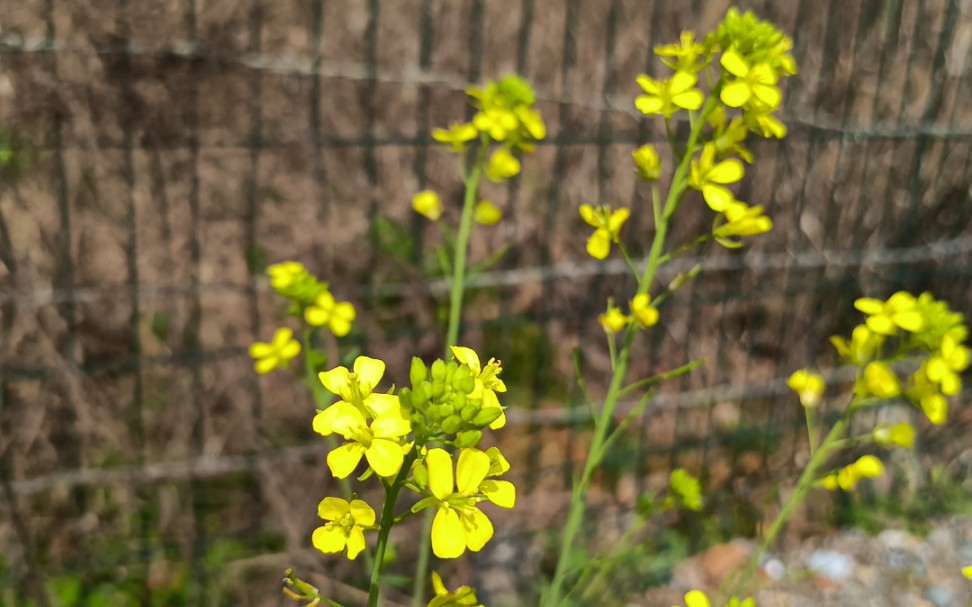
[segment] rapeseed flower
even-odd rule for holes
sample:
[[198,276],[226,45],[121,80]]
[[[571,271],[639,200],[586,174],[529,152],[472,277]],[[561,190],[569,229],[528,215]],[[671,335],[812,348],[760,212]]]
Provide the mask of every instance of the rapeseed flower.
[[448,144],[452,147],[453,151],[460,152],[466,148],[466,143],[475,139],[479,136],[479,131],[470,123],[452,124],[448,130],[439,128],[433,129],[432,134],[433,138],[439,142]]
[[860,366],[872,360],[878,350],[884,342],[885,338],[881,335],[873,332],[865,325],[859,325],[854,328],[850,341],[840,336],[834,336],[829,339],[840,356],[852,364]]
[[610,206],[604,205],[596,208],[586,203],[580,206],[579,211],[582,218],[587,224],[597,229],[588,240],[586,250],[593,257],[600,260],[606,259],[610,252],[611,243],[618,243],[620,230],[630,215],[630,211],[624,207],[613,212]]
[[474,449],[461,449],[453,477],[452,456],[443,449],[435,448],[427,450],[426,461],[429,477],[429,487],[432,497],[422,500],[412,509],[416,511],[434,505],[438,508],[433,523],[431,533],[433,551],[438,558],[458,558],[468,549],[477,552],[493,537],[493,527],[489,519],[475,505],[484,499],[495,499],[498,505],[510,503],[504,496],[497,497],[494,493],[506,491],[485,483],[491,464],[489,456],[484,452]]
[[809,371],[804,368],[793,373],[788,380],[787,384],[793,391],[797,393],[802,405],[810,408],[815,407],[820,403],[826,386],[822,377],[818,374]]
[[927,377],[927,367],[924,363],[911,377],[911,385],[906,391],[906,396],[921,409],[932,424],[939,425],[945,424],[948,414],[948,400],[941,392],[938,386]]
[[727,116],[724,106],[718,105],[709,114],[707,121],[713,130],[711,144],[715,147],[715,158],[721,158],[735,154],[751,165],[753,159],[752,152],[742,144],[748,136],[749,131],[742,117],[735,117],[727,125]]
[[482,200],[474,206],[473,215],[474,221],[482,225],[493,225],[499,222],[502,218],[502,212],[495,204],[488,200]]
[[506,416],[496,394],[506,392],[507,388],[503,380],[498,377],[502,371],[501,361],[491,358],[483,367],[476,352],[470,348],[459,346],[452,346],[451,349],[455,358],[469,369],[475,381],[475,386],[469,396],[474,399],[482,399],[483,409],[499,409],[502,413],[488,425],[490,429],[497,429],[504,427],[506,423]]
[[635,107],[645,115],[660,114],[669,118],[678,111],[682,109],[693,111],[698,109],[702,106],[704,98],[703,94],[699,89],[694,88],[698,80],[695,74],[683,71],[677,71],[670,80],[655,80],[644,74],[637,76],[637,82],[646,94],[637,97],[635,101]]
[[767,63],[758,63],[752,66],[732,47],[723,52],[720,63],[724,69],[737,78],[723,85],[720,94],[720,98],[725,105],[735,108],[744,107],[753,97],[770,109],[776,109],[780,104],[782,96],[777,86],[778,78],[776,71]]
[[744,175],[745,170],[743,165],[738,159],[730,158],[717,162],[715,157],[716,149],[712,144],[706,144],[698,159],[693,159],[688,184],[695,189],[700,190],[708,206],[714,211],[721,213],[727,210],[731,203],[737,202],[729,189],[724,186],[740,181]]
[[412,207],[416,212],[432,221],[436,221],[442,216],[442,205],[438,194],[430,190],[425,190],[414,195],[412,199]]
[[390,477],[398,473],[403,463],[405,448],[402,443],[403,438],[411,432],[411,425],[409,420],[400,407],[390,409],[376,416],[370,426],[358,408],[349,403],[342,401],[330,406],[327,411],[336,410],[332,424],[333,431],[343,436],[348,442],[328,453],[327,462],[332,474],[337,478],[345,478],[351,474],[364,456],[375,473],[383,477]]
[[902,291],[894,294],[885,302],[871,298],[860,298],[854,302],[855,308],[867,315],[866,324],[871,331],[878,334],[888,336],[896,334],[899,328],[911,332],[917,332],[922,329],[924,322],[916,298],[909,293]]
[[350,502],[337,497],[326,497],[320,503],[318,509],[319,517],[329,522],[314,531],[312,537],[313,546],[324,553],[341,553],[346,550],[347,557],[352,560],[366,548],[365,531],[374,527],[376,519],[375,511],[363,500],[355,499]]
[[860,396],[874,396],[880,398],[892,398],[901,394],[901,387],[897,375],[890,369],[886,363],[876,361],[867,364],[864,370],[863,377],[856,383],[855,392]]
[[270,278],[271,285],[275,290],[279,292],[286,289],[293,284],[296,279],[307,271],[301,263],[294,261],[287,261],[272,265],[267,268],[267,273]]
[[893,425],[880,424],[873,430],[872,435],[875,441],[882,446],[897,446],[905,448],[912,448],[914,444],[915,434],[915,430],[913,426],[906,422],[900,422]]
[[754,106],[747,109],[743,114],[743,119],[747,127],[754,132],[758,132],[765,138],[773,137],[780,139],[786,136],[787,132],[786,126],[779,120],[772,115],[773,110],[766,107],[756,107]]
[[658,323],[659,313],[658,309],[651,305],[651,297],[647,294],[637,294],[630,303],[631,317],[641,328],[648,328],[653,326]]
[[829,474],[821,480],[821,484],[827,489],[832,491],[839,488],[846,492],[852,491],[862,478],[875,478],[884,474],[884,466],[880,459],[872,455],[864,455],[856,461],[834,473]]
[[257,373],[266,374],[278,368],[285,368],[289,366],[289,361],[298,355],[301,350],[300,344],[293,336],[293,331],[289,328],[283,327],[277,329],[271,343],[257,342],[250,346],[249,353],[254,360],[254,368]]
[[328,371],[319,373],[318,377],[325,388],[342,399],[316,415],[313,422],[314,430],[326,437],[336,431],[335,425],[342,416],[341,410],[335,407],[343,402],[352,405],[362,416],[377,417],[391,410],[397,410],[400,406],[398,396],[373,392],[383,375],[386,366],[383,361],[365,356],[358,356],[354,362],[352,372],[342,365]]
[[623,330],[631,322],[632,318],[623,314],[620,309],[615,306],[609,300],[607,309],[605,313],[599,315],[598,320],[605,332],[609,334],[614,334]]
[[304,316],[307,323],[313,326],[326,326],[336,337],[343,337],[349,334],[356,316],[356,310],[350,302],[337,302],[334,296],[329,291],[325,291],[316,297],[314,304],[305,309]]
[[441,578],[437,572],[433,571],[431,575],[432,579],[432,584],[435,594],[426,607],[484,607],[477,600],[474,590],[468,586],[461,586],[456,590],[451,592],[447,590]]
[[940,350],[930,357],[925,366],[925,370],[929,380],[939,385],[942,393],[949,396],[957,394],[961,388],[961,380],[959,374],[969,367],[969,349],[961,345],[950,335],[945,335],[942,339]]
[[639,177],[648,181],[653,181],[658,179],[661,173],[661,163],[657,152],[653,145],[647,144],[636,149],[632,154],[636,167],[636,171]]
[[492,155],[485,169],[485,172],[488,179],[494,182],[502,182],[509,178],[519,174],[521,167],[519,160],[505,148],[498,148]]
[[480,131],[488,135],[492,140],[501,142],[505,140],[510,133],[515,132],[519,125],[519,121],[515,113],[509,109],[497,108],[491,108],[478,112],[473,119],[473,126]]
[[656,55],[663,57],[662,62],[667,66],[676,71],[692,73],[697,72],[705,66],[705,47],[696,41],[694,31],[687,30],[680,33],[680,43],[654,47],[654,51]]
[[742,246],[741,242],[731,238],[758,235],[769,231],[773,228],[772,220],[763,213],[762,205],[749,206],[742,202],[733,200],[727,203],[722,216],[726,222],[713,228],[713,236],[718,243],[727,248],[738,248]]
[[[693,590],[684,595],[685,607],[711,607],[710,601],[706,594],[699,590]],[[754,599],[748,598],[741,600],[737,597],[731,597],[725,607],[755,607]]]

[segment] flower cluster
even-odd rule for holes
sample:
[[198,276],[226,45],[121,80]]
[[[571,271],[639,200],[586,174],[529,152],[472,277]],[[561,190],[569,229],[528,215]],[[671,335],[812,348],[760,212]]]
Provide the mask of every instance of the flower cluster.
[[864,455],[851,464],[844,467],[823,477],[820,482],[823,487],[832,491],[840,489],[846,492],[852,491],[860,480],[867,478],[875,478],[884,474],[884,466],[880,459],[872,455]]
[[[685,607],[711,607],[711,603],[707,595],[703,592],[699,590],[692,590],[685,594],[684,599]],[[753,598],[740,599],[736,597],[731,597],[724,607],[755,607],[755,602]]]
[[631,315],[626,315],[609,300],[607,311],[599,316],[599,321],[606,333],[613,334],[624,330],[627,325],[633,323],[640,328],[648,328],[657,324],[659,317],[659,310],[651,304],[651,297],[647,294],[637,294],[630,302]]
[[[466,91],[477,111],[470,122],[451,125],[448,129],[437,128],[431,133],[435,140],[446,145],[451,152],[464,153],[471,142],[479,142],[480,156],[475,170],[481,170],[490,181],[501,183],[519,174],[522,166],[517,154],[533,151],[536,142],[546,137],[546,126],[539,112],[534,108],[535,94],[530,84],[518,76],[510,75],[481,87],[472,87]],[[415,195],[412,200],[413,210],[432,221],[438,221],[442,214],[442,206],[438,195],[429,189]],[[474,220],[483,225],[492,225],[500,220],[502,213],[492,202],[484,200],[477,204]],[[492,148],[492,153],[485,157]]]
[[[330,291],[328,284],[319,280],[297,261],[285,261],[268,267],[267,272],[273,289],[289,301],[288,313],[302,320],[312,327],[325,327],[338,337],[349,335],[357,313],[350,302],[338,302]],[[277,328],[271,343],[255,342],[249,349],[250,356],[254,359],[254,369],[264,375],[276,369],[288,367],[290,361],[301,352],[300,342],[294,338],[294,331],[288,327]]]
[[[315,415],[313,429],[323,436],[339,435],[345,442],[328,453],[327,464],[334,478],[348,478],[364,460],[368,468],[361,480],[372,474],[382,478],[386,487],[397,484],[406,487],[421,496],[410,513],[433,507],[438,508],[432,529],[432,550],[441,558],[456,558],[467,549],[479,551],[493,535],[493,525],[476,504],[486,500],[505,508],[512,508],[516,498],[513,483],[495,478],[509,471],[509,464],[496,447],[483,451],[477,449],[485,430],[505,426],[505,416],[497,394],[505,392],[501,363],[492,358],[483,365],[473,349],[453,346],[453,360],[435,360],[430,366],[413,357],[409,375],[410,385],[397,390],[380,391],[378,387],[385,373],[384,361],[359,355],[350,369],[339,366],[319,374],[322,385],[340,399]],[[375,525],[374,511],[363,500],[348,501],[327,497],[321,504],[320,516],[330,522],[315,532],[314,545],[323,552],[345,552],[352,560],[364,546],[363,532],[381,529]],[[443,448],[429,445],[451,445],[459,450],[454,470],[452,455]]]

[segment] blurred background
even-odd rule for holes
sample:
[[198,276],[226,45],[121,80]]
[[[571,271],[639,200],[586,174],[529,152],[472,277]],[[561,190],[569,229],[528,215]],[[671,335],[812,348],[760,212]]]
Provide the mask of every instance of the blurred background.
[[[21,0],[0,7],[0,605],[279,605],[279,581],[288,565],[352,602],[362,570],[309,547],[319,499],[337,491],[324,466],[325,444],[310,428],[314,406],[306,389],[285,372],[257,377],[246,349],[286,321],[285,306],[266,285],[266,264],[297,259],[358,308],[358,323],[339,356],[369,353],[389,361],[389,379],[406,377],[409,356],[440,356],[447,297],[431,253],[440,236],[408,204],[414,192],[436,188],[457,218],[461,193],[452,156],[437,148],[429,130],[468,118],[466,86],[516,72],[534,82],[549,133],[512,183],[484,190],[505,211],[502,223],[475,231],[473,260],[509,246],[499,264],[474,276],[460,341],[503,361],[510,425],[499,437],[520,490],[516,511],[490,511],[498,536],[481,554],[443,567],[446,574],[481,585],[481,599],[507,605],[536,591],[538,577],[553,566],[553,542],[591,429],[573,377],[573,351],[578,348],[592,392],[602,394],[610,363],[597,317],[609,296],[626,300],[635,289],[622,262],[595,263],[583,251],[589,231],[576,212],[584,201],[632,208],[624,239],[640,255],[652,224],[647,188],[637,184],[629,154],[642,142],[665,142],[664,124],[635,112],[636,74],[663,74],[650,48],[675,41],[682,29],[710,32],[729,7],[728,1],[558,0],[168,0],[163,2]],[[756,158],[737,197],[766,207],[776,228],[740,251],[694,250],[706,260],[701,274],[662,309],[660,326],[637,344],[632,378],[706,358],[697,372],[668,384],[598,477],[589,529],[604,541],[618,537],[642,492],[663,489],[673,466],[700,475],[708,499],[705,513],[667,519],[669,529],[610,578],[613,591],[635,593],[667,581],[674,566],[691,553],[737,536],[751,536],[776,509],[778,481],[791,478],[807,458],[803,412],[784,381],[795,368],[837,364],[827,337],[859,323],[853,299],[928,290],[966,314],[972,313],[972,103],[972,3],[967,0],[755,0],[736,3],[792,34],[800,75],[784,82],[785,140],[751,141]],[[873,531],[919,525],[931,516],[969,510],[968,391],[958,397],[949,425],[922,429],[916,451],[893,459],[888,477],[856,497],[815,496],[788,531],[797,540],[849,522]],[[710,228],[711,214],[699,200],[686,205],[670,242],[683,242]],[[416,541],[402,533],[395,572],[408,576]],[[666,281],[702,260],[690,256],[666,269]]]

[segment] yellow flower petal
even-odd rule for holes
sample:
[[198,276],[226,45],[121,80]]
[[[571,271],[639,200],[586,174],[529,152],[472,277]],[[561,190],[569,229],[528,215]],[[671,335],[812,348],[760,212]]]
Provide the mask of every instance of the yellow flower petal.
[[353,560],[366,548],[366,542],[363,531],[360,526],[355,526],[350,529],[346,542],[347,546],[347,558]]
[[720,62],[721,66],[734,76],[741,78],[747,76],[749,72],[749,68],[744,59],[733,49],[727,49],[722,55]]
[[370,526],[375,524],[376,518],[376,513],[367,503],[362,500],[356,499],[350,502],[349,508],[352,518],[356,524],[364,526]]
[[514,508],[516,496],[514,484],[508,481],[487,479],[482,483],[481,488],[483,492],[490,501],[496,505],[505,508]]
[[464,540],[463,527],[455,510],[447,507],[439,507],[433,522],[431,533],[432,547],[435,555],[440,558],[457,558],[465,552],[466,545]]
[[947,419],[948,409],[948,404],[946,398],[940,394],[936,394],[922,399],[920,403],[923,411],[926,415],[930,422],[936,425],[943,425]]
[[404,457],[404,451],[399,443],[387,439],[379,438],[374,438],[371,445],[366,451],[366,457],[370,466],[379,476],[386,477],[397,475],[402,466]]
[[752,87],[752,94],[769,108],[774,109],[778,107],[782,100],[782,95],[780,91],[775,85],[761,84],[757,84]]
[[488,200],[478,202],[474,209],[474,221],[479,224],[488,226],[497,224],[502,218],[502,211],[494,204]]
[[451,350],[456,359],[462,364],[468,366],[472,370],[474,375],[478,375],[481,371],[481,364],[477,354],[475,351],[467,347],[457,346],[452,346]]
[[894,324],[901,328],[911,332],[916,332],[921,330],[923,325],[923,319],[921,313],[917,310],[908,310],[894,313],[891,318]]
[[284,327],[277,329],[272,340],[272,344],[276,349],[280,349],[293,339],[293,331],[289,328]]
[[749,99],[751,95],[751,89],[745,82],[737,81],[725,84],[720,93],[720,98],[724,104],[730,107],[737,108],[743,106]]
[[350,512],[349,503],[344,499],[333,497],[326,497],[319,503],[318,510],[318,514],[320,518],[330,521],[337,521]]
[[339,396],[345,400],[352,400],[351,390],[352,384],[349,370],[341,365],[333,369],[319,373],[318,377],[324,387],[331,392]]
[[266,374],[272,371],[277,367],[279,360],[276,356],[270,356],[255,361],[254,366],[255,371],[260,374]]
[[342,529],[334,525],[326,525],[316,529],[312,535],[312,543],[315,548],[324,553],[339,553],[343,551],[345,547],[347,539]]
[[399,406],[387,410],[379,416],[375,418],[371,426],[372,433],[377,438],[393,438],[403,436],[409,433],[412,428],[408,419],[402,417]]
[[327,458],[327,464],[333,476],[339,479],[345,478],[351,474],[358,465],[365,451],[365,447],[358,443],[348,443],[329,452]]
[[873,478],[882,475],[884,471],[884,466],[880,459],[872,455],[864,455],[857,460],[854,464],[855,472],[862,478]]
[[636,98],[635,105],[638,110],[647,115],[658,114],[664,106],[662,99],[656,96],[641,95]]
[[677,71],[673,76],[669,84],[669,90],[672,95],[677,95],[686,91],[691,88],[696,84],[698,77],[694,74],[683,71]]
[[385,364],[383,361],[365,356],[358,356],[354,362],[353,369],[363,396],[370,394],[378,384],[383,375],[385,368]]
[[483,548],[488,541],[492,538],[494,531],[492,524],[486,515],[476,508],[471,507],[462,511],[459,517],[464,534],[466,546],[472,551],[477,552]]
[[509,462],[497,447],[491,447],[485,452],[490,459],[491,464],[488,476],[496,476],[505,473],[511,469]]
[[397,395],[378,393],[373,393],[364,400],[364,405],[373,418],[377,418],[392,410],[397,410],[401,405]]
[[698,590],[692,590],[684,596],[686,607],[711,607],[708,597],[702,592]]
[[704,101],[704,97],[701,91],[695,89],[674,95],[671,100],[673,104],[681,108],[692,111],[698,110],[702,105]]
[[456,480],[458,492],[462,494],[473,494],[478,492],[478,488],[485,478],[489,470],[490,464],[489,456],[485,453],[476,449],[464,449],[460,451],[456,472]]
[[600,224],[597,219],[596,213],[594,207],[589,204],[585,203],[580,205],[579,210],[580,215],[585,222],[589,225],[596,228],[600,226]]
[[611,236],[607,229],[597,229],[588,240],[586,248],[587,253],[596,259],[603,260],[607,258],[610,252]]
[[743,178],[745,170],[743,164],[737,159],[732,158],[723,161],[714,166],[707,174],[708,180],[720,184],[729,184],[738,182]]
[[702,187],[703,198],[712,210],[718,212],[722,212],[730,206],[735,200],[731,191],[726,187],[719,185],[707,184]]
[[256,342],[250,346],[249,351],[250,356],[255,359],[264,358],[271,355],[274,352],[274,348],[269,344],[262,342]]
[[441,500],[445,499],[454,492],[454,482],[451,456],[445,450],[438,448],[433,448],[428,450],[425,460],[429,475],[429,490],[435,497]]
[[295,357],[300,353],[301,349],[300,343],[294,340],[292,340],[281,348],[278,355],[285,360],[289,360]]
[[616,238],[624,224],[630,216],[630,210],[626,208],[621,208],[611,213],[608,219],[608,223],[607,228],[611,235]]

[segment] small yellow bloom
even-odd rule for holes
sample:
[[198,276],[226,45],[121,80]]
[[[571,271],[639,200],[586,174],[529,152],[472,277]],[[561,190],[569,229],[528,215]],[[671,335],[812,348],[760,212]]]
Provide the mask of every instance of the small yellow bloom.
[[[473,448],[461,450],[453,477],[452,456],[443,449],[435,448],[427,450],[426,460],[429,474],[429,489],[433,497],[425,504],[415,504],[418,509],[434,503],[438,508],[433,523],[431,533],[433,551],[438,558],[458,558],[468,549],[477,552],[493,537],[493,527],[489,519],[475,505],[483,499],[492,499],[486,491],[495,486],[485,484],[491,465],[489,455]],[[507,499],[501,497],[494,501],[497,505],[512,504]],[[509,488],[502,488],[499,492],[508,492]]]
[[872,395],[879,398],[892,398],[901,394],[901,388],[899,380],[893,371],[884,362],[871,362],[865,368],[863,377],[858,383],[856,390],[859,395],[863,396]]
[[773,137],[780,139],[786,136],[787,132],[786,126],[779,120],[772,115],[772,110],[764,107],[752,107],[745,110],[743,115],[743,119],[749,129],[760,134],[765,138]]
[[968,579],[972,579],[972,565],[970,565],[962,567],[961,572],[964,577]]
[[716,148],[711,144],[706,144],[699,158],[692,160],[690,176],[688,182],[691,187],[701,191],[706,202],[712,210],[720,213],[726,211],[730,204],[736,201],[730,190],[724,186],[740,181],[744,175],[744,166],[738,159],[730,158],[715,163]]
[[713,236],[718,243],[727,248],[738,248],[742,246],[742,242],[732,238],[758,235],[770,231],[773,226],[772,220],[763,213],[762,205],[749,206],[741,201],[734,200],[727,203],[722,215],[726,222],[713,228]]
[[730,107],[737,108],[744,106],[751,98],[755,98],[770,109],[776,109],[780,104],[782,96],[777,86],[778,78],[774,69],[768,63],[759,63],[751,67],[747,63],[735,50],[730,48],[723,53],[720,63],[725,70],[737,78],[723,86],[720,97],[724,104]]
[[492,155],[486,167],[485,172],[488,179],[494,182],[501,182],[520,173],[521,167],[519,160],[505,148],[498,148]]
[[950,335],[945,335],[942,339],[940,350],[929,359],[926,364],[926,373],[929,379],[940,386],[943,394],[950,396],[957,394],[961,389],[962,384],[959,374],[968,368],[970,360],[969,349],[961,345]]
[[749,130],[743,118],[737,117],[727,124],[727,116],[724,106],[718,105],[709,114],[707,121],[713,129],[712,144],[715,148],[717,159],[731,155],[736,155],[751,164],[753,160],[752,152],[742,144],[748,136]]
[[[483,408],[493,408],[504,409],[496,396],[496,392],[503,393],[507,391],[506,384],[498,377],[502,371],[501,361],[491,357],[484,367],[475,351],[469,348],[460,346],[451,346],[452,352],[458,362],[468,367],[476,383],[474,390],[470,395],[471,398],[482,398]],[[493,430],[504,427],[506,423],[505,413],[501,413],[489,426]]]
[[477,600],[474,590],[468,586],[461,586],[455,591],[451,592],[447,590],[441,578],[437,572],[433,571],[431,575],[433,588],[435,595],[428,604],[427,607],[484,607]]
[[375,511],[364,501],[355,499],[350,502],[340,498],[326,497],[320,503],[318,509],[319,517],[329,522],[315,530],[312,537],[313,546],[324,553],[341,553],[347,550],[347,557],[352,560],[367,546],[363,531],[374,526],[376,519]]
[[913,426],[906,422],[899,422],[889,427],[884,423],[875,428],[872,434],[875,441],[882,446],[897,446],[905,448],[912,448],[914,444],[915,434],[915,430]]
[[579,209],[580,215],[585,222],[596,229],[587,242],[587,252],[593,257],[600,260],[606,259],[610,252],[611,243],[619,243],[619,232],[630,215],[630,211],[624,207],[613,212],[610,206],[605,205],[595,208],[589,204],[582,204]]
[[944,424],[948,415],[948,400],[941,392],[938,386],[927,377],[927,365],[923,364],[911,377],[911,385],[907,391],[908,398],[922,410],[931,423],[938,425]]
[[503,216],[502,212],[495,204],[488,200],[482,200],[474,207],[473,214],[474,221],[482,225],[490,226],[499,222]]
[[437,221],[441,217],[442,211],[442,205],[438,194],[430,190],[425,190],[416,194],[412,199],[412,206],[415,211],[421,215],[433,221]]
[[884,342],[884,336],[874,333],[865,325],[859,325],[853,330],[850,342],[840,336],[834,336],[829,339],[840,356],[844,358],[849,362],[858,366],[862,365],[871,359]]
[[828,474],[821,482],[824,487],[832,491],[839,488],[846,492],[852,491],[863,478],[875,478],[884,474],[884,465],[879,459],[872,455],[861,456],[856,462],[842,468],[835,473]]
[[599,315],[599,322],[606,333],[611,334],[617,333],[623,330],[632,320],[632,318],[623,314],[619,309],[609,302],[607,311],[603,314]]
[[277,329],[271,343],[257,342],[251,345],[249,353],[254,360],[254,367],[257,373],[266,374],[278,368],[285,368],[289,366],[289,361],[298,355],[301,350],[300,343],[293,338],[293,330],[285,327]]
[[855,308],[867,315],[866,324],[871,331],[878,334],[887,336],[894,335],[899,328],[911,332],[917,332],[923,328],[924,322],[915,297],[909,293],[902,291],[894,294],[885,302],[871,298],[860,298],[854,302]]
[[704,98],[703,93],[698,89],[694,87],[698,79],[695,74],[682,71],[677,71],[670,80],[655,80],[644,74],[637,76],[637,82],[646,94],[638,96],[635,101],[636,108],[646,115],[660,114],[668,118],[681,109],[693,111],[701,108]]
[[658,309],[651,305],[651,297],[647,294],[638,294],[631,300],[630,307],[633,319],[641,328],[646,328],[654,326],[658,322],[659,314]]
[[432,133],[433,138],[437,141],[451,145],[454,151],[458,152],[464,150],[466,146],[465,144],[478,136],[478,130],[470,123],[452,124],[448,130],[439,128],[434,129]]
[[661,165],[659,157],[653,145],[647,144],[636,149],[632,154],[636,167],[637,174],[643,179],[649,181],[653,181],[659,178],[661,171]]
[[539,112],[526,106],[517,106],[514,111],[522,127],[532,139],[539,141],[545,138],[546,134],[546,126]]
[[515,113],[509,109],[499,108],[491,108],[478,112],[473,119],[473,126],[481,132],[486,133],[493,141],[504,141],[511,132],[515,132],[519,125],[519,121]]
[[360,355],[353,363],[353,372],[342,366],[318,374],[319,379],[325,388],[343,399],[315,415],[313,429],[326,437],[336,431],[342,416],[342,411],[338,406],[343,402],[351,405],[358,410],[361,415],[368,417],[377,417],[400,406],[397,395],[377,393],[374,390],[384,373],[385,365],[383,361]]
[[666,58],[671,57],[676,60],[662,59],[662,62],[673,70],[687,72],[697,72],[705,65],[705,61],[699,61],[700,57],[704,58],[705,47],[695,41],[695,35],[693,31],[687,30],[680,33],[680,43],[654,47],[655,55]]
[[376,474],[383,477],[391,477],[398,473],[403,463],[405,450],[402,440],[411,430],[410,420],[400,406],[388,410],[377,416],[369,426],[366,419],[356,407],[349,403],[342,401],[330,406],[328,410],[336,409],[333,430],[344,437],[348,442],[328,453],[327,463],[334,477],[339,479],[348,477],[355,469],[364,455],[369,465]]
[[271,286],[278,292],[290,286],[297,277],[307,272],[305,268],[301,263],[293,261],[286,261],[267,267],[267,273],[270,278]]
[[313,326],[326,326],[336,337],[343,337],[349,334],[356,316],[356,310],[350,302],[337,302],[331,292],[324,292],[317,296],[313,305],[305,309],[304,316],[307,323]]
[[697,590],[692,590],[684,595],[685,607],[711,607],[711,604],[707,596],[704,592]]
[[801,404],[805,407],[814,407],[818,405],[821,400],[826,387],[823,378],[818,374],[802,369],[793,373],[788,380],[787,384],[792,390],[798,394]]

